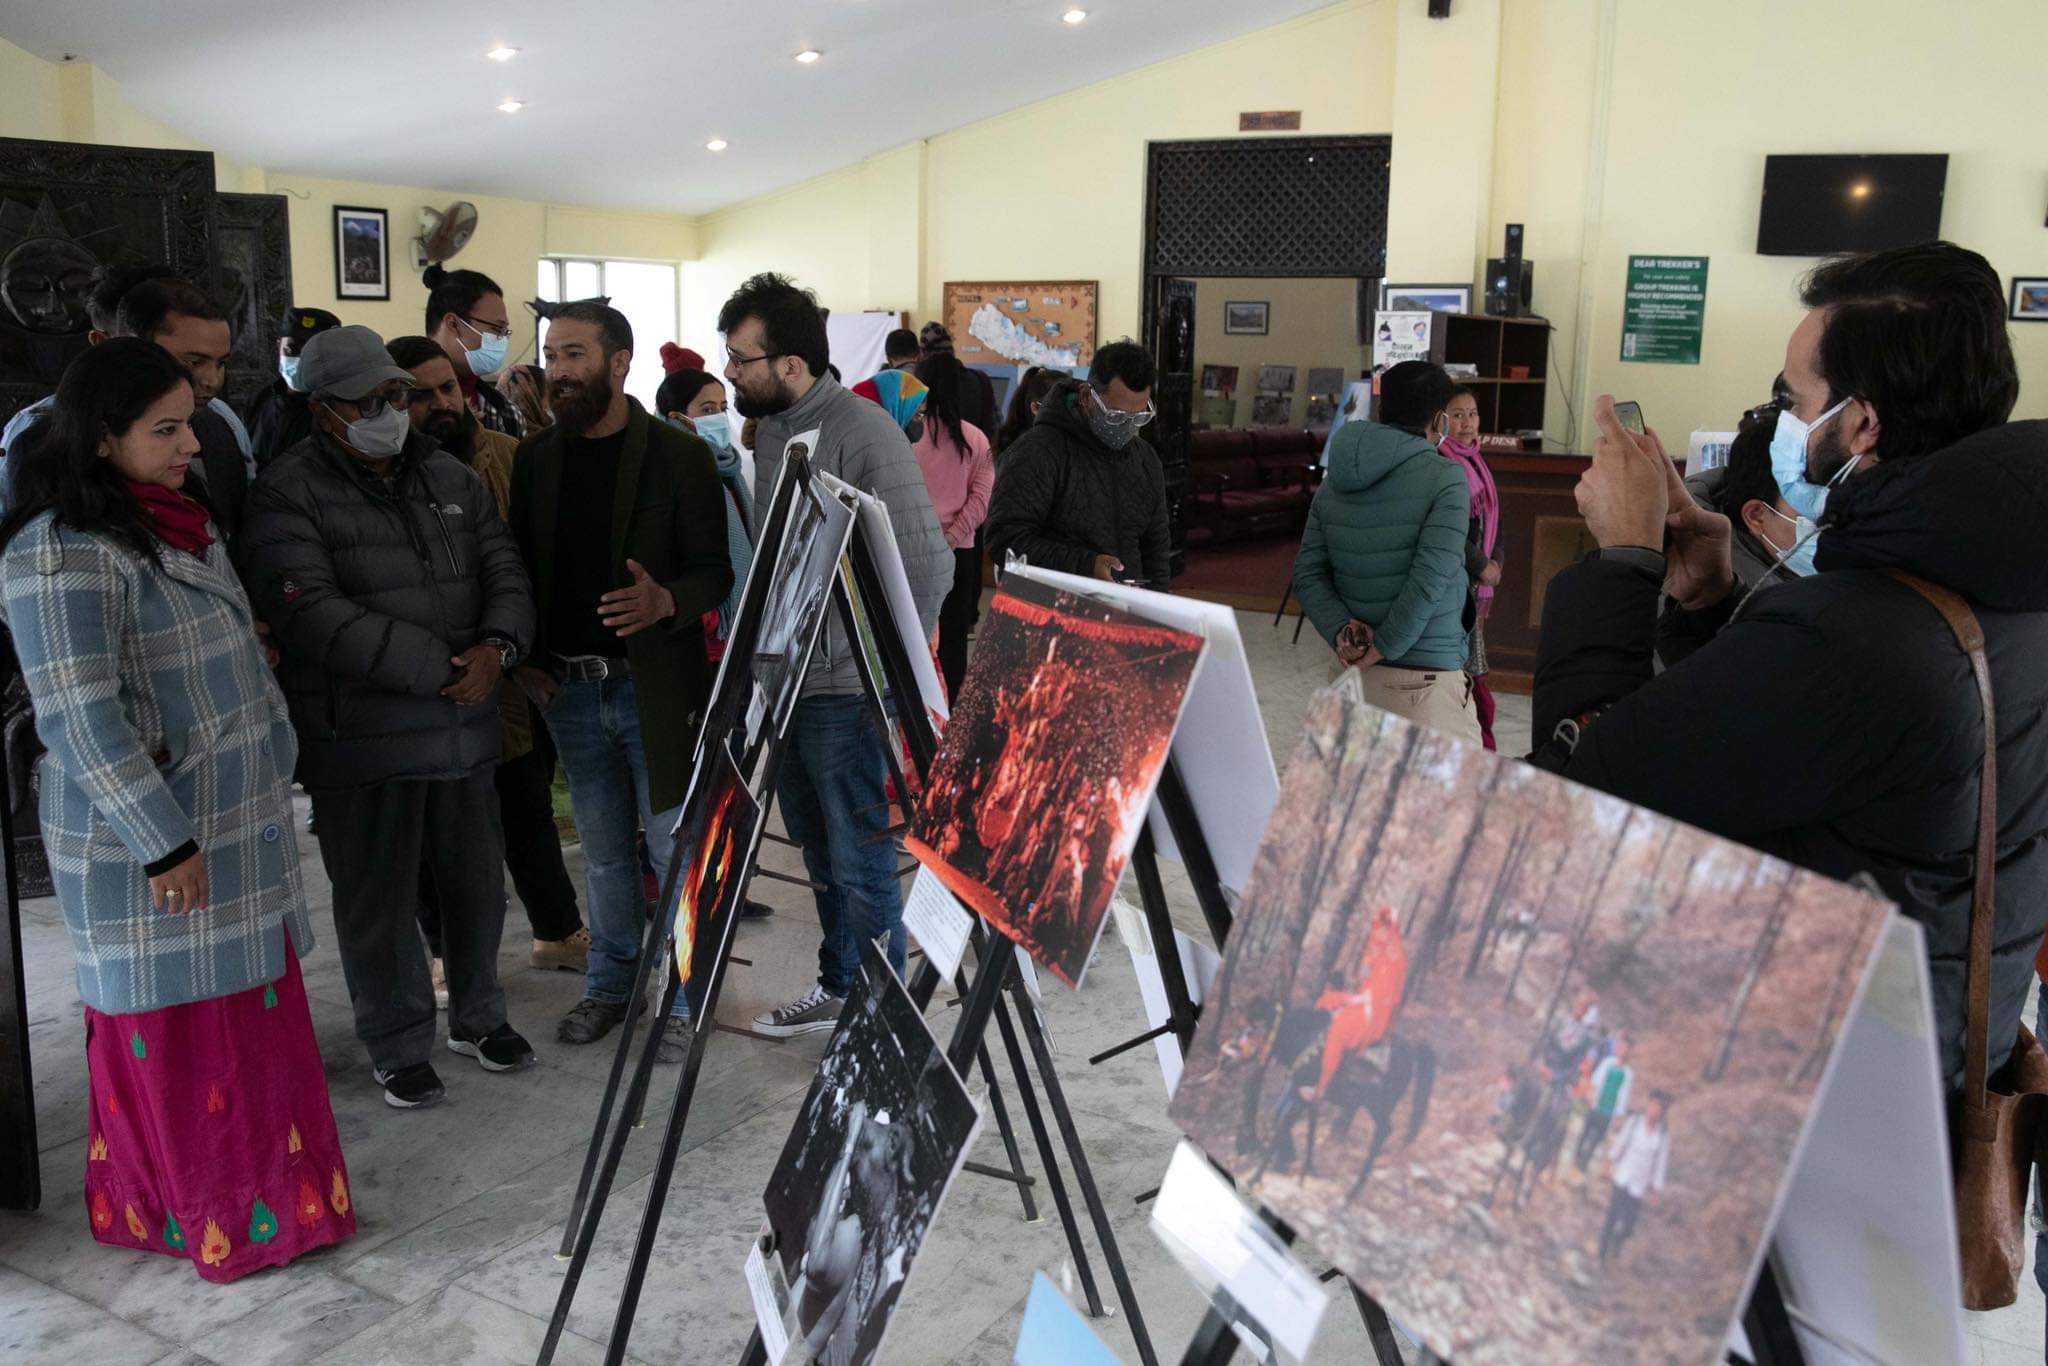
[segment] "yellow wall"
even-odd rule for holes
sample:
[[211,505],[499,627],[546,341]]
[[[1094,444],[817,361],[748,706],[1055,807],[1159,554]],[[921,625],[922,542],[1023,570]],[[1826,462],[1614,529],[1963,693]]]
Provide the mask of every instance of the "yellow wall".
[[[1196,281],[1196,375],[1207,365],[1233,365],[1239,367],[1233,426],[1252,426],[1252,410],[1260,365],[1289,365],[1297,369],[1288,426],[1306,426],[1309,371],[1315,368],[1340,368],[1346,381],[1358,378],[1369,354],[1357,342],[1355,314],[1357,286],[1351,278],[1239,279],[1205,277]],[[1268,334],[1264,335],[1226,334],[1223,327],[1224,303],[1237,300],[1270,302]]]

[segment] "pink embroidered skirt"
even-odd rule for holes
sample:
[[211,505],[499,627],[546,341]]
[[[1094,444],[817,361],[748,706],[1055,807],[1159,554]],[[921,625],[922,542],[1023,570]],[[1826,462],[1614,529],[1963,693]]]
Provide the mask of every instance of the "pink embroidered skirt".
[[133,1015],[85,1010],[90,1098],[89,1138],[85,1178],[86,1208],[95,1239],[103,1244],[190,1259],[202,1279],[224,1283],[339,1241],[353,1233],[357,1224],[298,963],[288,943],[286,972],[274,983],[227,996]]

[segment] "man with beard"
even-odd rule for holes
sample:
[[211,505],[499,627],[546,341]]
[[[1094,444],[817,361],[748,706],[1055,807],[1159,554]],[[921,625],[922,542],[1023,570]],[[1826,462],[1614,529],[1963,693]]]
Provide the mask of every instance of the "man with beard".
[[[869,720],[852,644],[837,614],[828,614],[785,734],[776,794],[789,835],[801,846],[822,927],[817,983],[794,1001],[755,1017],[755,1032],[774,1038],[832,1029],[860,967],[858,940],[888,937],[890,962],[904,971],[905,945],[895,846],[885,835],[888,819],[886,742]],[[755,509],[767,509],[784,465],[787,445],[798,432],[818,431],[808,458],[812,471],[831,474],[885,502],[923,631],[929,636],[953,577],[954,555],[940,528],[911,445],[895,418],[830,378],[825,322],[814,296],[780,275],[764,273],[747,280],[722,308],[717,324],[729,351],[725,373],[742,416],[757,419]]]
[[[644,917],[636,835],[644,828],[658,875],[666,886],[676,814],[686,793],[698,727],[713,681],[701,619],[725,598],[733,580],[721,490],[712,451],[702,439],[654,418],[622,390],[634,346],[625,316],[597,300],[554,306],[544,348],[554,426],[520,445],[512,473],[511,518],[538,600],[538,643],[531,665],[517,670],[517,680],[539,707],[561,757],[585,856],[590,942],[583,998],[560,1023],[557,1037],[573,1046],[596,1042],[622,1021],[633,985]],[[686,1005],[680,994],[657,1051],[662,1062],[679,1062],[689,1047]]]
[[[550,795],[557,760],[552,742],[522,688],[508,686],[499,690],[502,748],[495,784],[506,841],[506,862],[534,933],[528,961],[533,968],[585,972],[590,935],[582,926],[575,890],[564,863]],[[452,365],[441,347],[428,337],[395,338],[387,347],[395,363],[412,374],[410,425],[477,473],[504,516],[509,517],[511,471],[518,440],[485,427],[468,407]],[[439,904],[431,878],[422,868],[421,919],[435,960],[437,1000],[445,1004],[446,988],[440,972]]]
[[323,863],[332,883],[337,941],[357,1027],[389,1106],[406,1109],[436,1103],[445,1092],[428,1058],[437,1030],[428,959],[420,951],[417,897],[420,864],[430,863],[441,906],[451,1000],[447,1047],[496,1073],[529,1066],[533,1050],[509,1024],[497,964],[504,912],[503,835],[493,783],[500,745],[496,698],[499,681],[532,636],[534,608],[516,545],[478,476],[410,427],[407,406],[415,382],[367,327],[344,326],[316,335],[304,350],[300,372],[315,419],[315,433],[266,467],[252,494],[243,559],[254,608],[283,644],[280,678],[301,745],[297,776],[312,796]]

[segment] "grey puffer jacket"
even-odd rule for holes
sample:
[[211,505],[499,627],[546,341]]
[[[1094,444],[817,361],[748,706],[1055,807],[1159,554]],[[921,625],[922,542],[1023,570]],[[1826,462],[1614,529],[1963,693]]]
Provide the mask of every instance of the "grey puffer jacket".
[[983,535],[988,555],[999,568],[1013,551],[1037,567],[1092,577],[1097,555],[1112,555],[1123,563],[1123,578],[1161,592],[1171,589],[1169,521],[1163,471],[1156,453],[1141,438],[1116,451],[1099,442],[1079,410],[1081,383],[1069,380],[1058,385],[1044,398],[1036,422],[1000,456]]
[[535,608],[520,553],[491,493],[472,470],[416,432],[409,437],[386,482],[324,434],[316,433],[268,465],[252,490],[240,552],[243,576],[258,617],[273,629],[283,656],[279,672],[301,748],[297,777],[309,788],[346,788],[395,780],[461,778],[500,757],[500,721],[495,698],[466,709],[440,695],[453,676],[452,658],[488,636],[510,641],[523,656],[533,640]]
[[[820,434],[808,458],[812,471],[828,473],[880,499],[885,504],[924,632],[929,637],[954,576],[955,557],[940,527],[914,453],[906,435],[884,409],[846,389],[828,376],[820,376],[803,398],[786,411],[760,420],[755,437],[754,531],[757,539],[782,470],[785,449],[792,436],[816,428]],[[829,613],[800,696],[856,694],[861,690],[858,670],[837,611]]]

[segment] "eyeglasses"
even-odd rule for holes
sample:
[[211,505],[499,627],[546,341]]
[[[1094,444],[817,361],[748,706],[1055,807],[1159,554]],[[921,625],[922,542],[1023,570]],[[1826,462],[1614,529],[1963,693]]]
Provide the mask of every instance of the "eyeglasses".
[[511,334],[510,323],[500,324],[492,323],[477,319],[469,315],[457,315],[482,336],[486,335],[501,338],[509,338]]
[[743,367],[753,363],[781,358],[790,353],[778,353],[772,352],[750,357],[745,357],[728,352],[728,360],[731,365],[738,367]]
[[1141,428],[1151,422],[1156,416],[1156,406],[1149,402],[1144,409],[1134,412],[1113,407],[1108,402],[1103,392],[1090,385],[1090,392],[1094,394],[1098,404],[1109,417],[1112,422],[1129,422],[1133,427]]
[[357,408],[361,419],[373,419],[381,415],[387,407],[407,407],[413,400],[412,395],[420,391],[395,387],[374,392],[353,400],[344,400],[353,404]]

